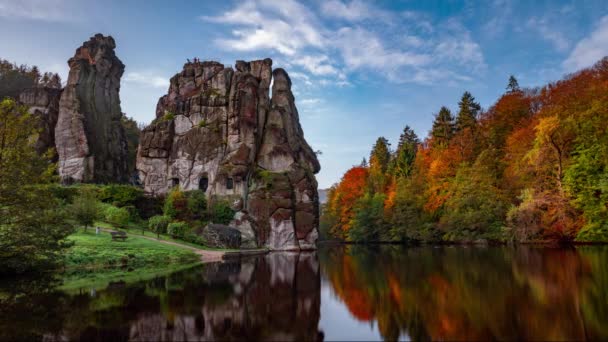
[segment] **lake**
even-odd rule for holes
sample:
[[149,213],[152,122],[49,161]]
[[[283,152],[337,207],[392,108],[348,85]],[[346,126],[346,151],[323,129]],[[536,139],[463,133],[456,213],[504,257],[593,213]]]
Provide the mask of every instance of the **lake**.
[[143,280],[115,281],[105,285],[93,284],[68,287],[50,279],[5,280],[0,288],[0,339],[91,340],[384,340],[463,340],[505,339],[512,340],[555,340],[608,339],[608,246],[588,246],[557,248],[527,246],[509,247],[478,247],[456,246],[429,247],[324,245],[315,253],[276,253],[234,262],[199,266]]

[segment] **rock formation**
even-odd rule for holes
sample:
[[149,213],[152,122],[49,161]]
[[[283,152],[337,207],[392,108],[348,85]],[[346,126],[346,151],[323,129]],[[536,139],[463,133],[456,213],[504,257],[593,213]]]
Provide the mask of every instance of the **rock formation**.
[[[155,121],[141,133],[137,159],[137,167],[146,192],[154,195],[163,194],[178,185],[185,190],[202,189],[210,200],[229,200],[237,212],[231,225],[241,230],[244,247],[266,247],[279,250],[313,249],[318,235],[318,203],[317,184],[314,176],[320,169],[316,155],[304,139],[289,77],[283,69],[272,70],[272,60],[266,59],[249,62],[237,61],[234,70],[216,62],[190,62],[185,64],[183,70],[171,79],[168,94],[159,99]],[[268,96],[272,80],[272,97]]]
[[75,55],[68,62],[70,70],[67,82],[60,99],[58,120],[55,129],[55,137],[59,160],[59,174],[63,183],[78,182],[125,182],[129,176],[127,164],[127,144],[120,120],[122,116],[119,97],[120,79],[124,71],[124,65],[116,56],[114,50],[116,46],[113,38],[97,34],[77,49]]
[[[24,90],[19,96],[19,102],[28,107],[30,113],[40,118],[40,131],[36,147],[36,151],[40,154],[44,153],[51,149],[55,149],[55,127],[57,123],[59,111],[59,101],[63,89],[46,87],[35,87]],[[55,154],[53,161],[57,160]]]

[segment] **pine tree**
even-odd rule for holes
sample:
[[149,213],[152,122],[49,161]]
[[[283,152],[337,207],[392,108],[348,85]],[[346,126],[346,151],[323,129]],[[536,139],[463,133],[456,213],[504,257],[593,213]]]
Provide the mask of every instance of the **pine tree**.
[[32,68],[30,70],[31,77],[33,78],[34,82],[35,85],[39,84],[41,78],[41,74],[37,66],[32,66]]
[[446,146],[452,137],[454,133],[454,119],[449,109],[443,106],[435,117],[432,128],[431,133],[433,140],[434,146]]
[[61,82],[61,78],[58,73],[54,73],[51,77],[49,82],[47,86],[53,88],[55,88],[60,89],[62,86]]
[[407,125],[400,137],[399,143],[395,154],[393,174],[398,177],[408,177],[411,173],[412,165],[416,156],[417,149],[420,142],[414,131]]
[[517,80],[512,74],[509,78],[508,84],[506,90],[507,88],[507,92],[511,93],[520,91],[520,88]]
[[376,168],[382,172],[382,173],[386,172],[390,158],[390,149],[389,151],[390,144],[387,139],[383,137],[379,137],[373,147],[372,151],[370,155],[370,168]]
[[390,144],[387,139],[383,137],[379,137],[374,145],[369,159],[370,171],[370,190],[373,192],[383,192],[386,184],[386,174],[389,164],[391,155],[390,148]]
[[459,103],[459,111],[457,115],[455,128],[457,132],[460,132],[467,128],[472,128],[476,127],[478,114],[481,109],[480,104],[476,102],[474,97],[466,90]]

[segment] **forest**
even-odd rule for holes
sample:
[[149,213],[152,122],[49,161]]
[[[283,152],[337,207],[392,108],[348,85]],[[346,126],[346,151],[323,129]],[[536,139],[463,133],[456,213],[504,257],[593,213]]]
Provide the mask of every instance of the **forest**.
[[488,110],[483,110],[470,92],[464,92],[454,113],[446,107],[440,107],[427,138],[420,139],[409,126],[405,127],[394,150],[386,138],[379,136],[368,159],[346,171],[339,183],[329,189],[327,202],[322,207],[321,232],[322,238],[358,242],[505,242],[542,243],[601,242],[608,240],[608,57],[590,67],[539,88],[521,88],[512,75],[504,93]]

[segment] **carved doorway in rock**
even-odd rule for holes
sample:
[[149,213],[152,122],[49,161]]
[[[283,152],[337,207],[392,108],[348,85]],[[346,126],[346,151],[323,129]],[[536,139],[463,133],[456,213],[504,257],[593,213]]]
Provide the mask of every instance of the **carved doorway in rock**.
[[209,181],[207,176],[205,175],[201,177],[199,181],[199,190],[201,190],[205,193],[208,188]]

